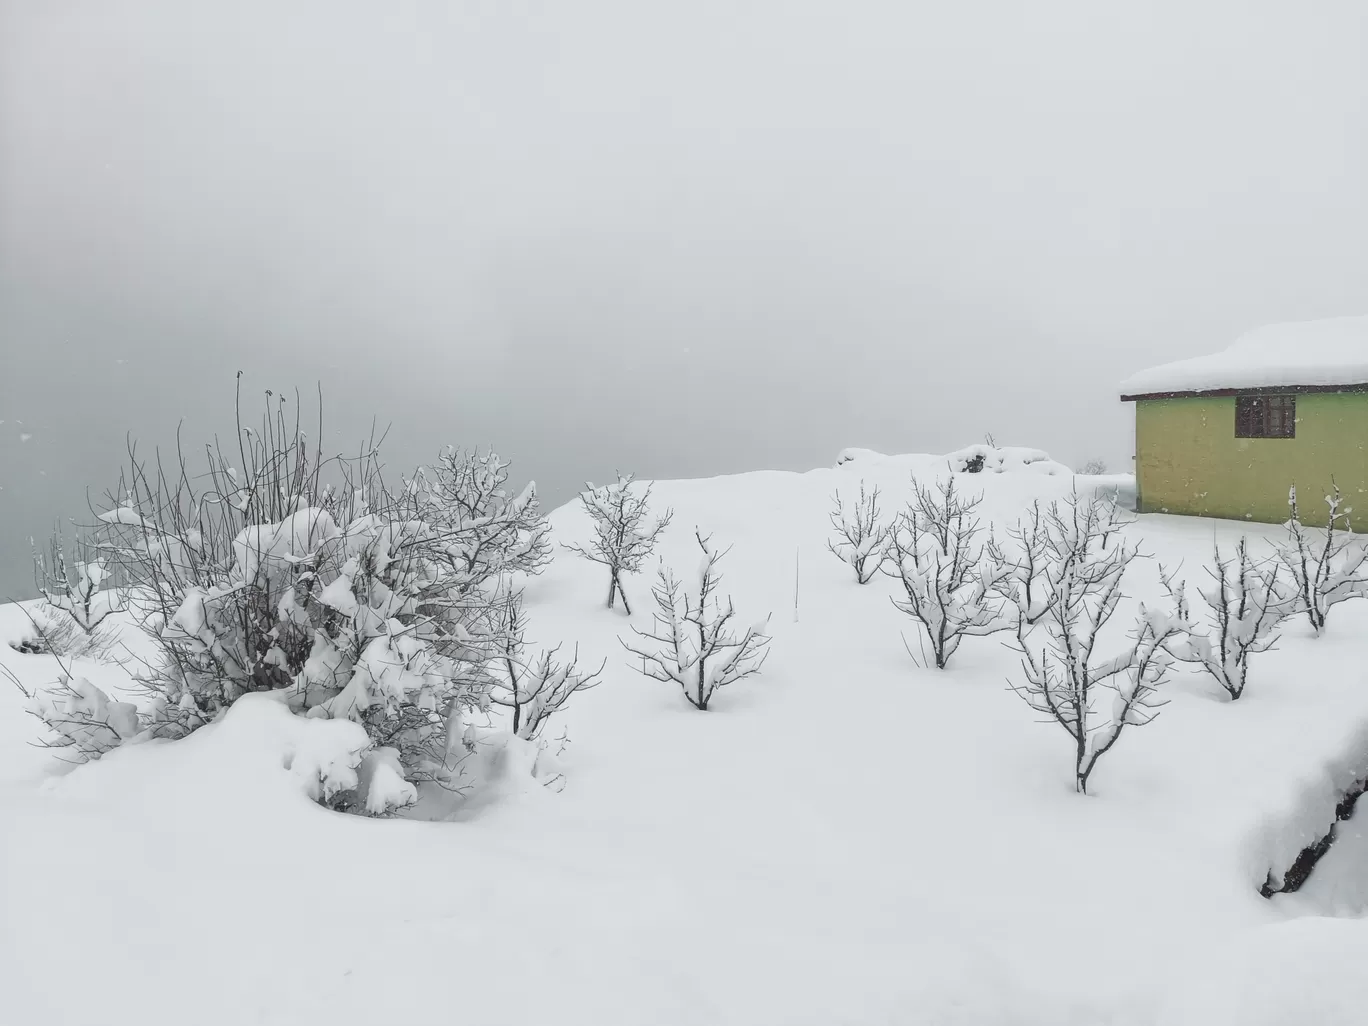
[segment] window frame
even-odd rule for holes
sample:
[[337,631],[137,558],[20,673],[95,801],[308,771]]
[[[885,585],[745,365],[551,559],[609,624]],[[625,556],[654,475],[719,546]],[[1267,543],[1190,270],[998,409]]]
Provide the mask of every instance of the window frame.
[[1296,439],[1297,406],[1295,393],[1259,393],[1235,396],[1235,437],[1239,439]]

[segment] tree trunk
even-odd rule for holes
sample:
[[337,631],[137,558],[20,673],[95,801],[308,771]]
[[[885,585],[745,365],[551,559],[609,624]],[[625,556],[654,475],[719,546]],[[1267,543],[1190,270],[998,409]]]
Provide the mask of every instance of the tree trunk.
[[[621,597],[624,609],[628,616],[632,616],[632,611],[628,599],[622,586],[619,577],[615,576],[613,580],[617,595]],[[610,609],[611,607],[611,599],[610,601]]]

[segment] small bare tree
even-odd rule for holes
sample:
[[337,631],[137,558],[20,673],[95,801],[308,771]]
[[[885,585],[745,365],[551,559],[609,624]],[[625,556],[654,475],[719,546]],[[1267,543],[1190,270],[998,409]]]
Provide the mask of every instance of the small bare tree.
[[826,542],[830,551],[854,570],[857,583],[863,585],[872,580],[886,558],[889,542],[890,526],[883,522],[879,499],[881,494],[877,486],[868,492],[861,482],[857,503],[851,508],[846,506],[838,491],[833,497],[833,510],[828,514],[836,537]]
[[978,541],[982,530],[977,511],[982,499],[965,499],[956,489],[953,477],[938,484],[936,491],[914,482],[914,497],[908,508],[900,514],[888,535],[889,554],[884,572],[899,579],[906,597],[892,599],[896,608],[917,621],[928,639],[936,667],[944,669],[965,636],[984,636],[1012,628],[1013,619],[1003,615],[998,586],[1007,569],[997,555],[997,548]]
[[[1074,743],[1076,789],[1084,794],[1098,761],[1113,747],[1126,727],[1149,724],[1163,703],[1156,694],[1174,660],[1169,648],[1182,637],[1187,625],[1174,613],[1142,607],[1128,647],[1111,657],[1098,657],[1096,649],[1121,600],[1123,576],[1137,553],[1121,541],[1109,542],[1111,518],[1104,499],[1080,500],[1076,495],[1062,507],[1057,502],[1036,519],[1039,548],[1046,560],[1032,582],[1036,591],[1032,602],[1023,601],[1021,579],[1017,578],[1017,646],[1022,656],[1023,683],[1008,683],[1032,708],[1063,728]],[[1104,688],[1115,691],[1111,718],[1097,723],[1093,707],[1098,692]]]
[[719,591],[722,578],[717,565],[730,549],[718,551],[696,529],[695,537],[703,555],[696,584],[690,589],[663,565],[653,592],[656,602],[653,631],[632,630],[643,641],[634,645],[620,639],[626,650],[641,659],[639,668],[647,677],[677,684],[692,706],[706,712],[715,691],[759,672],[768,653],[770,637],[764,633],[769,617],[738,632],[734,629],[735,609],[730,597],[724,603]]
[[51,538],[46,554],[34,553],[35,581],[46,605],[66,616],[79,631],[88,636],[95,634],[108,617],[126,609],[125,597],[120,590],[111,586],[108,563],[96,550],[88,537],[78,533],[73,550],[74,560],[69,561],[64,537],[59,523]]
[[515,495],[506,488],[511,464],[494,453],[450,447],[442,454],[431,477],[422,473],[416,481],[424,496],[425,518],[449,538],[449,552],[462,572],[462,591],[474,589],[493,579],[511,573],[538,574],[551,559],[550,525],[539,507],[535,483],[530,483]]
[[610,575],[607,603],[609,610],[614,607],[616,597],[620,596],[629,616],[631,608],[621,582],[622,574],[635,572],[653,551],[660,535],[670,523],[674,511],[667,509],[659,519],[652,520],[649,515],[650,485],[638,490],[633,489],[634,475],[619,475],[616,483],[597,487],[589,482],[580,498],[592,522],[595,537],[586,545],[571,544],[564,546],[567,550],[607,567]]
[[1278,557],[1288,569],[1298,593],[1300,605],[1318,635],[1323,632],[1331,608],[1347,600],[1368,596],[1368,547],[1353,535],[1350,521],[1351,507],[1344,507],[1339,485],[1333,485],[1332,493],[1325,498],[1328,508],[1327,523],[1322,540],[1317,529],[1306,528],[1300,519],[1295,486],[1289,492],[1290,519],[1287,523],[1288,541],[1279,551]]
[[500,670],[491,679],[490,699],[493,704],[510,710],[512,731],[515,736],[530,741],[537,740],[550,717],[560,711],[574,693],[596,686],[607,661],[591,673],[580,673],[577,667],[578,649],[565,663],[556,660],[560,645],[544,651],[535,659],[528,660],[526,635],[527,623],[522,591],[518,589],[505,592],[498,610],[497,661]]
[[[1200,633],[1194,629],[1184,643],[1173,645],[1172,652],[1180,660],[1201,666],[1234,701],[1243,695],[1247,681],[1249,656],[1273,649],[1278,639],[1277,628],[1293,611],[1297,596],[1280,581],[1278,564],[1258,564],[1250,556],[1245,538],[1240,538],[1234,559],[1224,558],[1218,544],[1214,546],[1214,562],[1205,568],[1211,584],[1197,590],[1207,608],[1208,632]],[[1166,575],[1163,580],[1182,620],[1191,620],[1184,584]]]

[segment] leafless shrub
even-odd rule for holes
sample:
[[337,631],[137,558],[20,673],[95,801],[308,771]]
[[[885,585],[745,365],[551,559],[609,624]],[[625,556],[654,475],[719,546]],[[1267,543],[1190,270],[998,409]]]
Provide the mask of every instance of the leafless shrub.
[[717,565],[730,549],[719,551],[712,547],[710,539],[696,530],[694,535],[703,555],[696,581],[688,586],[662,565],[653,594],[657,603],[652,631],[632,630],[642,640],[634,644],[622,641],[623,646],[642,661],[632,665],[650,678],[678,685],[691,705],[705,712],[716,691],[761,671],[771,639],[764,633],[769,617],[737,633],[735,608],[730,597],[724,603],[719,590],[722,578]]
[[[1207,630],[1192,629],[1186,641],[1172,646],[1172,652],[1180,660],[1198,665],[1234,700],[1241,697],[1247,684],[1249,656],[1273,649],[1278,639],[1277,628],[1294,610],[1297,594],[1281,580],[1277,562],[1260,564],[1250,557],[1245,538],[1237,543],[1234,560],[1223,557],[1219,545],[1214,546],[1213,562],[1205,568],[1211,583],[1197,590],[1207,609]],[[1191,620],[1184,584],[1167,575],[1163,580],[1182,621]]]
[[877,487],[868,492],[861,482],[858,498],[853,508],[846,506],[839,492],[833,496],[833,508],[829,515],[835,538],[827,541],[828,550],[853,568],[858,585],[867,584],[877,573],[886,557],[889,544],[890,526],[884,522],[880,505],[880,493]]
[[114,587],[108,565],[88,536],[78,530],[71,551],[74,558],[69,560],[67,545],[59,522],[50,539],[45,553],[34,552],[33,558],[35,582],[47,608],[53,612],[53,621],[66,622],[82,635],[93,636],[111,615],[125,611],[126,595],[122,589]]
[[1298,593],[1300,607],[1318,635],[1323,632],[1331,609],[1342,602],[1368,596],[1368,550],[1363,541],[1353,535],[1350,518],[1352,507],[1344,507],[1339,485],[1334,485],[1331,494],[1324,497],[1328,508],[1326,527],[1322,536],[1319,530],[1305,527],[1301,521],[1295,487],[1289,491],[1290,518],[1287,523],[1288,541],[1279,549],[1278,557],[1287,568]]
[[888,536],[889,554],[884,571],[899,580],[905,597],[893,600],[895,607],[917,621],[929,644],[935,667],[944,669],[965,637],[988,635],[1012,628],[1013,620],[1004,615],[997,585],[1006,570],[994,546],[981,542],[982,525],[977,511],[982,499],[964,499],[952,477],[938,484],[935,491],[914,481],[914,497],[908,508],[899,516]]
[[521,590],[510,590],[503,596],[499,609],[498,652],[496,661],[501,672],[494,674],[490,695],[493,704],[510,710],[512,731],[515,736],[530,741],[538,741],[549,718],[561,710],[574,693],[596,686],[606,662],[590,674],[578,671],[578,650],[566,661],[556,659],[560,645],[543,651],[534,659],[528,658],[526,632],[528,623]]

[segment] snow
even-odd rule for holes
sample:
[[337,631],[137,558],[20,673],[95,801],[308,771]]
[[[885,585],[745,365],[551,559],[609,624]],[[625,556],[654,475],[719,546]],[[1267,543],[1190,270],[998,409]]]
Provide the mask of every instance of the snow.
[[1307,917],[1238,934],[1229,945],[1209,953],[1186,977],[1158,1014],[1157,1026],[1339,1026],[1363,1022],[1368,1012],[1368,975],[1362,970],[1368,959],[1368,925],[1361,922],[1325,918]]
[[1166,364],[1136,373],[1121,383],[1121,395],[1292,386],[1368,385],[1368,315],[1264,326],[1242,336],[1221,352]]
[[[577,645],[583,667],[608,662],[600,686],[576,695],[554,722],[569,746],[497,748],[500,786],[443,822],[341,817],[309,800],[355,772],[382,806],[404,804],[403,786],[384,752],[360,762],[360,726],[291,715],[269,695],[246,696],[221,720],[178,742],[139,744],[72,771],[26,743],[40,730],[16,689],[0,688],[0,1020],[76,1026],[405,1023],[454,1016],[486,1024],[659,1024],[1137,1026],[1338,1024],[1363,1021],[1368,925],[1307,915],[1346,912],[1365,888],[1314,875],[1302,894],[1263,900],[1257,886],[1327,824],[1336,788],[1360,768],[1368,742],[1368,602],[1342,605],[1321,639],[1294,620],[1276,650],[1254,656],[1247,693],[1234,703],[1193,668],[1177,667],[1153,724],[1131,728],[1095,773],[1092,798],[1074,794],[1070,740],[1006,689],[1018,659],[995,638],[967,638],[946,672],[912,665],[899,635],[912,627],[888,602],[896,583],[880,576],[863,588],[826,546],[831,494],[879,485],[889,514],[910,497],[909,477],[948,474],[947,456],[859,454],[838,467],[801,474],[770,472],[654,484],[653,508],[677,511],[659,554],[681,572],[697,563],[695,524],[726,548],[725,589],[750,618],[793,608],[797,552],[802,620],[770,619],[771,653],[762,673],[719,692],[707,714],[691,710],[675,686],[642,678],[616,640],[652,623],[654,560],[623,580],[635,614],[604,610],[605,568],[562,552],[526,589],[532,636]],[[1259,551],[1277,527],[1143,515],[1124,533],[1156,558],[1136,562],[1117,625],[1162,596],[1157,564],[1185,562],[1193,579],[1216,538],[1230,549],[1243,533]],[[958,476],[1000,533],[1033,502],[1126,482],[1029,471]],[[75,671],[117,701],[127,700],[128,674],[118,666],[78,660]],[[56,678],[56,660],[0,650],[0,659],[32,687]],[[578,500],[551,515],[558,542],[587,542],[592,524]],[[0,644],[26,632],[23,610],[0,606]],[[530,776],[552,754],[565,786],[558,794]],[[374,676],[398,673],[388,652],[376,651]]]

